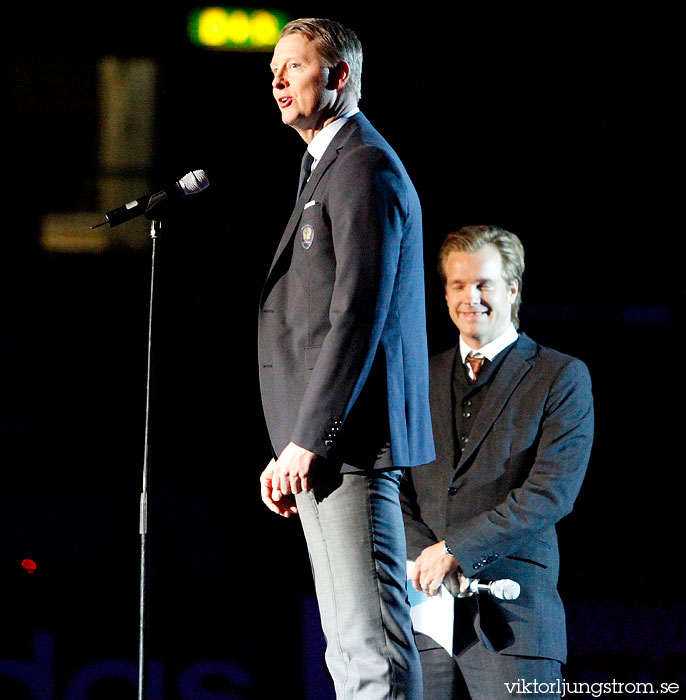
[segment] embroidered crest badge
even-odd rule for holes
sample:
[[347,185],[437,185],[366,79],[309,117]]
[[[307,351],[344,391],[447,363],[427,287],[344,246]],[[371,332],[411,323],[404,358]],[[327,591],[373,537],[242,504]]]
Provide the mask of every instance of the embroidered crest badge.
[[314,227],[308,224],[303,226],[301,230],[301,242],[302,246],[306,251],[310,248],[313,242],[314,236]]

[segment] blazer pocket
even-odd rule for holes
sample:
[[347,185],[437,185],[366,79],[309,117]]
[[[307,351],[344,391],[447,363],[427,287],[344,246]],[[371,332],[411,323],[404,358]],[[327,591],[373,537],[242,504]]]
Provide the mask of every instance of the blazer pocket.
[[548,569],[547,565],[541,563],[531,559],[512,555],[507,555],[506,558],[508,559],[530,564],[537,566],[543,569]]
[[308,208],[303,210],[298,224],[297,235],[298,242],[305,251],[309,251],[313,246],[318,250],[321,246],[324,229],[320,203],[315,203]]
[[301,228],[306,225],[317,226],[322,222],[322,211],[320,202],[317,202],[303,210],[299,222],[299,227]]
[[302,218],[317,216],[321,216],[321,202],[316,200],[311,200],[303,206],[302,214]]
[[305,348],[305,365],[308,370],[312,370],[315,365],[321,350],[321,346],[311,346]]

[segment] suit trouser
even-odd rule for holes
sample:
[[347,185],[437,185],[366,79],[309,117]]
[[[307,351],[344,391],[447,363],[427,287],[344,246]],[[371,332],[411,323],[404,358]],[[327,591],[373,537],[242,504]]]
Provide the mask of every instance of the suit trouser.
[[499,654],[487,649],[481,642],[477,642],[457,657],[452,657],[442,648],[421,650],[420,655],[424,678],[424,700],[512,700],[516,698],[559,699],[561,694],[555,691],[562,687],[561,662],[550,659]]
[[327,643],[326,662],[334,683],[337,700],[422,700],[421,667],[413,636],[406,592],[406,548],[399,496],[400,469],[370,476],[358,474],[337,475],[333,482],[320,485],[311,491],[297,495],[296,500],[309,551],[323,630]]

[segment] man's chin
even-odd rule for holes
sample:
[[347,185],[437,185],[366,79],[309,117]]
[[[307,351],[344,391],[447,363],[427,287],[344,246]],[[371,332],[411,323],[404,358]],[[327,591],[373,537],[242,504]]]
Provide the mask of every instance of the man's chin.
[[457,327],[463,340],[474,349],[481,347],[490,341],[490,336],[486,329],[481,328],[477,328],[473,326],[466,326],[462,323],[462,327]]
[[463,321],[458,327],[462,335],[478,339],[484,336],[488,331],[486,324],[477,322],[467,322]]

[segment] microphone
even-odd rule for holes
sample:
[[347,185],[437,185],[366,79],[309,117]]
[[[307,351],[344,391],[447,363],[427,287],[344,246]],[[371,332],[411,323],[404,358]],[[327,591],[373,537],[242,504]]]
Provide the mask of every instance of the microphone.
[[486,593],[497,599],[504,600],[514,600],[519,597],[521,590],[520,584],[513,580],[509,579],[503,579],[492,581],[473,579],[469,579],[469,588],[465,592],[458,595],[457,597],[466,597],[472,594]]
[[90,227],[91,230],[108,223],[113,227],[130,220],[142,214],[148,215],[154,207],[165,201],[176,199],[183,196],[200,192],[209,186],[209,180],[203,170],[195,170],[188,173],[182,178],[169,187],[156,193],[146,195],[110,211],[105,214],[105,221]]

